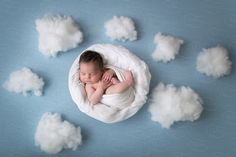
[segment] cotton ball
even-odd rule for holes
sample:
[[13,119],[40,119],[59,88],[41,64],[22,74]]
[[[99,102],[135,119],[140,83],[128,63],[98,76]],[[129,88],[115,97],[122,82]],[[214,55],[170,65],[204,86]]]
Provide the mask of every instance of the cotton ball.
[[36,73],[34,73],[28,68],[25,67],[20,70],[12,72],[9,77],[9,78],[3,85],[3,87],[7,89],[8,91],[18,93],[23,93],[23,95],[27,95],[27,92],[33,91],[36,96],[41,96],[42,94],[44,83],[43,79],[39,77]]
[[218,78],[228,74],[231,72],[231,62],[229,59],[227,49],[223,47],[219,46],[216,47],[205,49],[204,48],[202,52],[200,52],[197,58],[197,70],[202,73],[206,74],[208,76],[213,76],[214,78]]
[[199,118],[201,113],[203,109],[202,105],[202,101],[198,94],[194,92],[191,88],[182,86],[183,87],[177,88],[172,84],[166,85],[162,84],[164,83],[159,83],[157,87],[154,90],[152,94],[152,102],[149,107],[149,109],[148,109],[151,114],[151,118],[152,120],[160,123],[162,127],[166,128],[170,128],[170,127],[174,122],[181,121],[193,121]]
[[82,142],[81,130],[80,127],[76,127],[72,124],[67,121],[63,121],[60,114],[47,112],[46,114],[45,112],[38,124],[37,129],[35,135],[35,141],[36,145],[40,147],[41,149],[47,153],[54,154],[58,153],[64,148],[68,148],[74,150],[78,149],[77,148]]
[[46,16],[42,17],[44,18],[38,19],[36,21],[36,28],[39,34],[39,51],[44,55],[48,57],[55,57],[59,51],[63,51],[64,52],[70,49],[77,47],[79,43],[81,43],[83,39],[83,35],[81,31],[80,30],[79,25],[75,23],[75,21],[69,16],[62,16],[58,15],[52,16],[54,15],[48,16],[50,15]]
[[152,54],[152,58],[157,61],[163,61],[165,63],[169,62],[171,60],[175,59],[175,57],[179,52],[180,47],[184,42],[184,41],[180,39],[175,37],[162,35],[161,33],[157,33],[154,38],[154,43],[157,44],[155,51]]
[[106,35],[112,39],[113,40],[117,39],[118,40],[124,41],[128,40],[132,41],[137,40],[137,31],[135,30],[135,26],[133,21],[132,19],[128,17],[120,16],[121,17],[114,16],[113,18],[105,23],[106,33]]

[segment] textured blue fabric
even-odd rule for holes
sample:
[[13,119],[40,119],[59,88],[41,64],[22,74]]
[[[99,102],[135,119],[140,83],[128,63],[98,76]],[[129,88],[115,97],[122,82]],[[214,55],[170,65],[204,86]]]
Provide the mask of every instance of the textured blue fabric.
[[[235,123],[236,119],[236,82],[235,68],[236,54],[236,0],[203,0],[199,1],[193,0],[118,0],[101,0],[97,1],[89,0],[0,0],[0,83],[3,84],[11,72],[20,69],[25,66],[30,68],[45,80],[45,85],[43,97],[31,96],[25,97],[18,94],[7,92],[4,88],[0,87],[0,156],[16,157],[49,156],[34,145],[34,135],[37,124],[43,113],[48,111],[61,113],[65,119],[82,128],[83,144],[77,151],[66,150],[57,155],[59,156],[102,157],[136,156],[134,157],[155,156],[168,157],[172,156],[183,157],[231,157],[236,155]],[[150,114],[147,110],[151,98],[135,116],[123,122],[114,124],[105,124],[95,120],[80,112],[71,99],[68,88],[68,74],[70,66],[81,51],[94,43],[111,43],[125,46],[132,51],[149,65],[152,76],[150,87],[151,91],[159,82],[172,83],[177,86],[186,85],[194,89],[202,98],[204,102],[204,110],[200,119],[194,122],[182,122],[175,124],[169,129],[163,129],[159,124],[150,121]],[[77,48],[64,53],[60,53],[57,58],[49,59],[44,57],[38,50],[38,34],[35,28],[35,20],[47,13],[54,14],[71,15],[80,25],[85,37],[84,42]],[[219,44],[229,49],[231,59],[233,63],[233,69],[231,74],[218,80],[201,74],[196,71],[196,57],[203,48],[213,47]],[[105,34],[104,22],[110,19],[115,15],[129,16],[135,21],[138,32],[138,41],[129,42],[111,41]],[[175,60],[167,64],[156,62],[150,57],[155,48],[153,41],[154,35],[160,32],[182,38],[185,42]]]

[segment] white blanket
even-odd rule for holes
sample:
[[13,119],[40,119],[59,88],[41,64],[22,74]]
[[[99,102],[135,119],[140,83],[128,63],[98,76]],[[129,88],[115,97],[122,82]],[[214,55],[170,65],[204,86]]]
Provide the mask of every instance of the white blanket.
[[126,69],[131,70],[134,76],[135,82],[134,87],[120,94],[104,95],[100,103],[93,106],[88,100],[85,91],[83,83],[80,82],[79,77],[79,62],[80,54],[76,59],[72,65],[69,74],[69,89],[73,100],[77,105],[80,110],[90,116],[96,119],[106,123],[113,123],[121,121],[126,119],[134,115],[145,103],[147,99],[147,95],[149,91],[149,85],[151,77],[148,67],[144,62],[124,47],[107,44],[97,44],[93,45],[84,51],[91,50],[95,51],[101,54],[103,58],[106,65],[112,65],[108,67],[110,67],[115,71],[117,75],[120,80],[124,79],[121,69]]

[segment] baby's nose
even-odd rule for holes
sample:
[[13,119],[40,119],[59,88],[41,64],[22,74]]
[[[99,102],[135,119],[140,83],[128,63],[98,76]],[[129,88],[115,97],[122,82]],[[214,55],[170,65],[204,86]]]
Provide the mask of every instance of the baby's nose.
[[89,75],[88,73],[87,78],[89,78],[90,80],[91,76],[90,73]]

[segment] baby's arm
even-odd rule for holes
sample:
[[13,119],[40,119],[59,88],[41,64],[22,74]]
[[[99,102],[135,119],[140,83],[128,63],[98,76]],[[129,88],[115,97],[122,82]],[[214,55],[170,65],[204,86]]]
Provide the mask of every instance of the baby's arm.
[[105,91],[101,88],[94,89],[91,85],[86,85],[86,87],[85,87],[88,99],[93,105],[98,103],[98,101],[99,103],[101,99],[104,92]]
[[106,88],[110,86],[110,83],[104,81],[100,81],[98,84],[97,88],[96,89],[91,86],[93,85],[90,85],[86,84],[85,88],[87,95],[89,101],[94,105],[100,102],[102,97],[104,93]]

